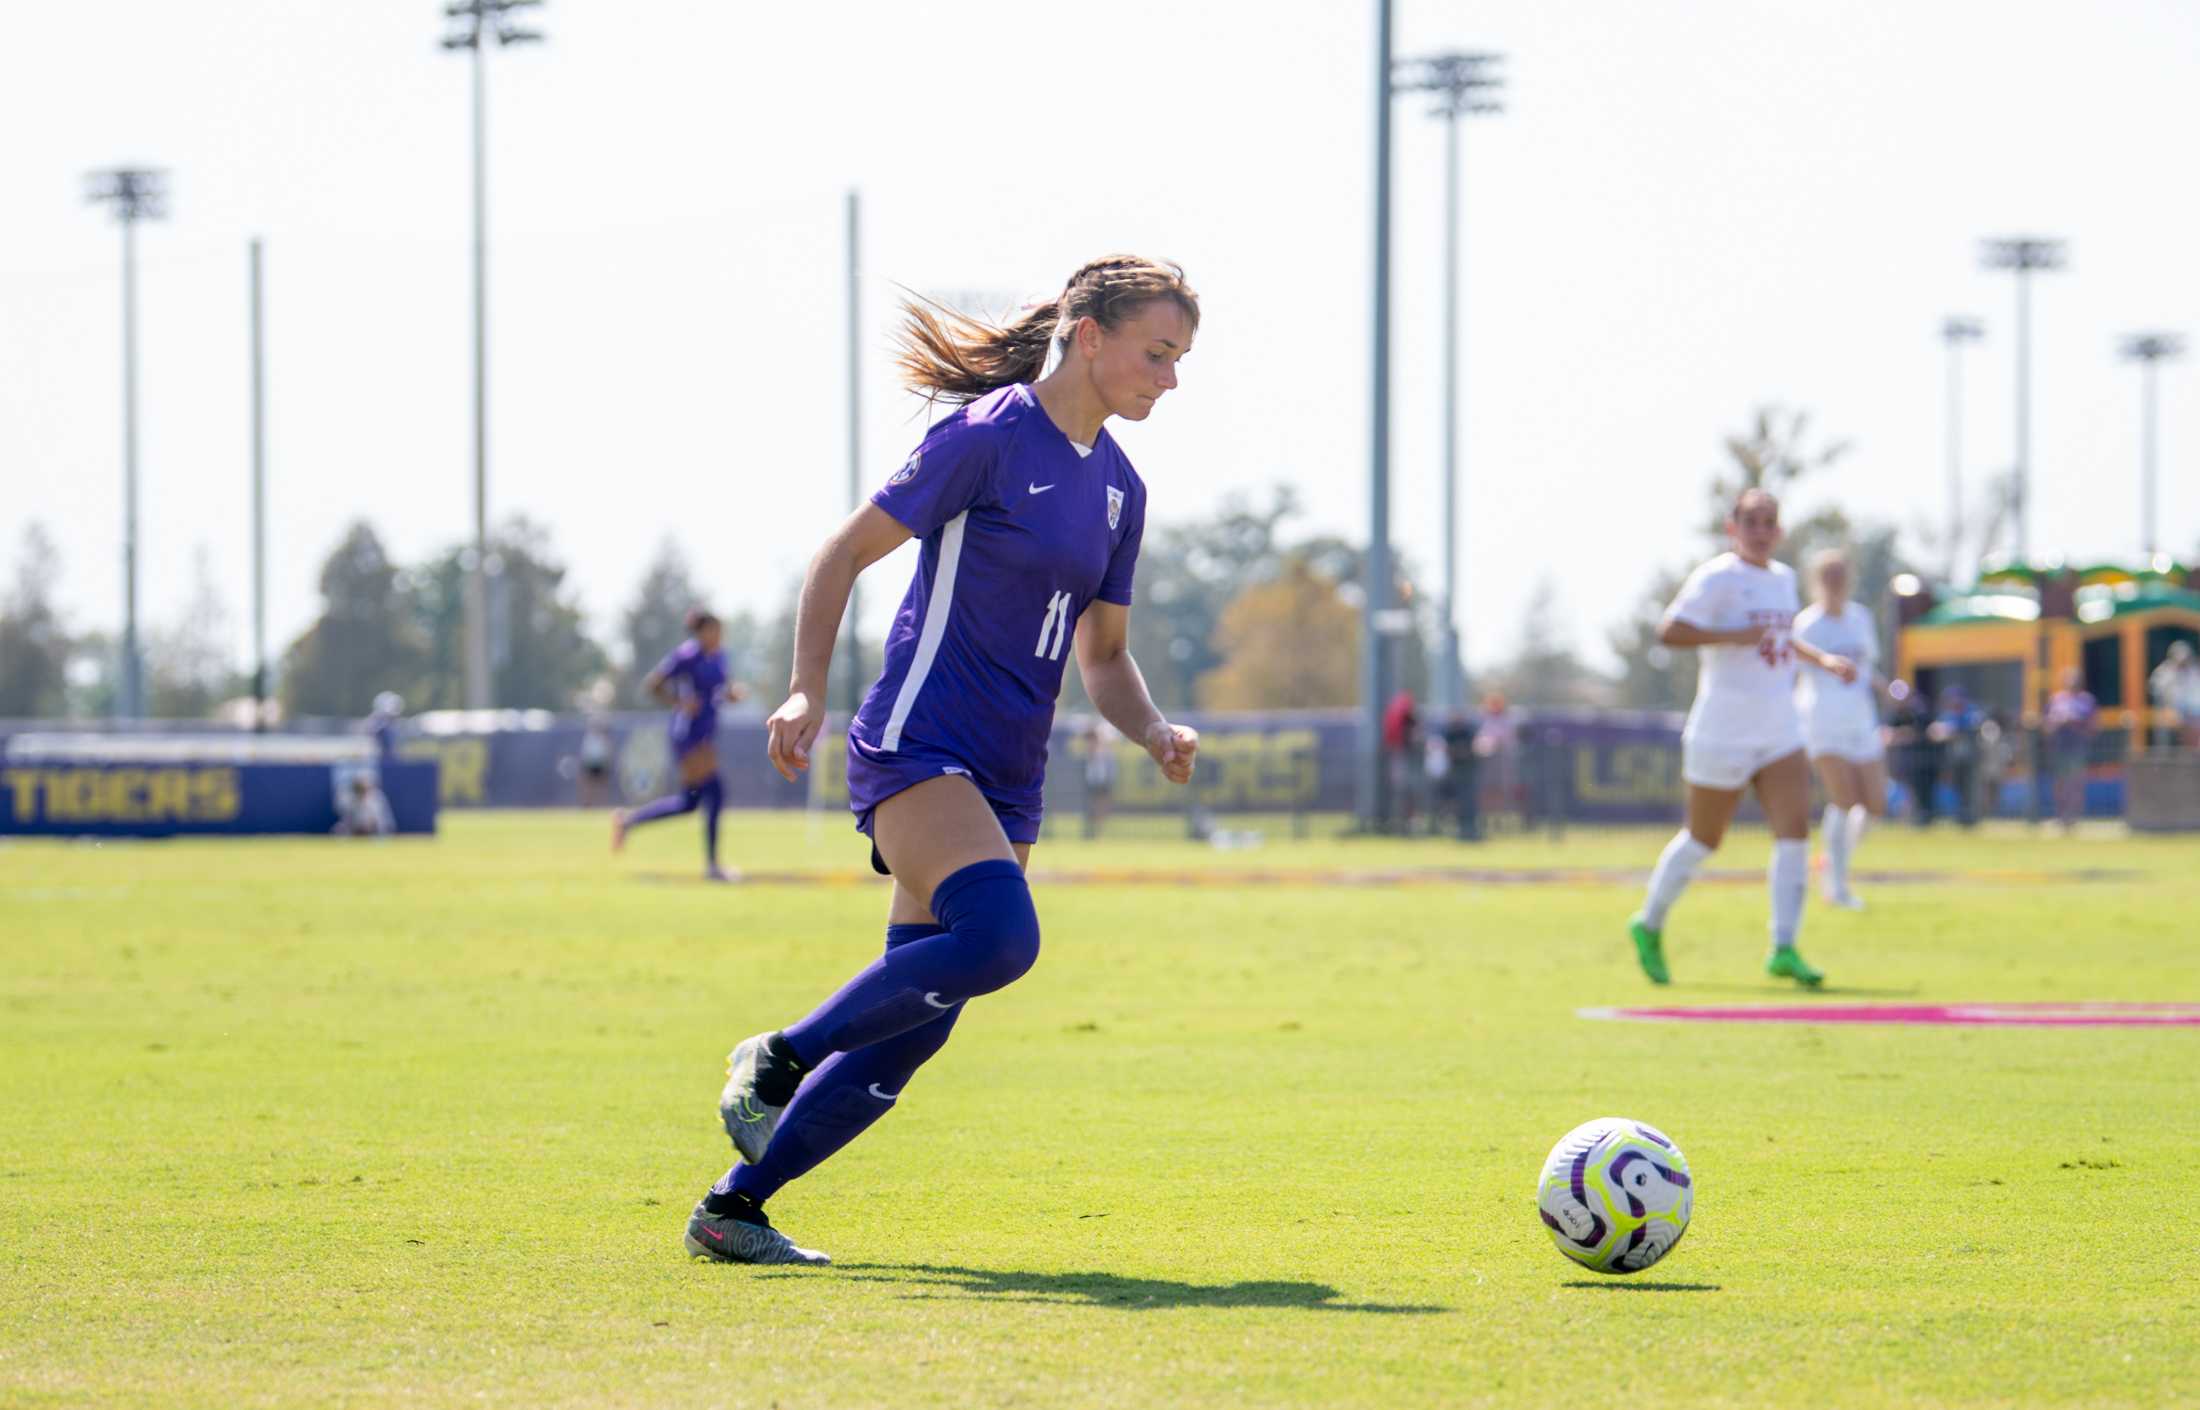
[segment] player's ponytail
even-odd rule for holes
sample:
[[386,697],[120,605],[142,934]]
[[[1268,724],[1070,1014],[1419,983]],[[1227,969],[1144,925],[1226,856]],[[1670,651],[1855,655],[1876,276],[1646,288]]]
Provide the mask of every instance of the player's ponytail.
[[1172,299],[1197,328],[1199,304],[1179,265],[1124,254],[1094,260],[1076,271],[1056,299],[1026,308],[1014,321],[999,325],[918,296],[904,303],[905,322],[899,336],[896,363],[905,385],[929,398],[958,403],[972,401],[1002,387],[1035,380],[1043,374],[1051,346],[1067,347],[1080,320],[1089,316],[1111,332],[1142,305],[1158,298]]

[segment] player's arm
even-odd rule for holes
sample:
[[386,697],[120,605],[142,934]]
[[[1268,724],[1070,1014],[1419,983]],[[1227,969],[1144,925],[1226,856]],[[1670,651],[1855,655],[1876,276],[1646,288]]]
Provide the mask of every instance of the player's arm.
[[858,508],[826,541],[809,563],[797,603],[794,658],[788,698],[767,720],[769,760],[791,782],[808,765],[810,749],[822,727],[827,685],[839,627],[855,581],[861,572],[911,538],[910,530],[877,506],[868,503]]
[[1790,644],[1799,658],[1818,668],[1835,676],[1844,683],[1852,683],[1857,677],[1857,668],[1854,662],[1847,657],[1825,651],[1797,637],[1790,637]]
[[1086,691],[1104,718],[1127,738],[1139,740],[1172,783],[1188,783],[1199,744],[1196,729],[1169,723],[1151,699],[1150,692],[1128,646],[1129,606],[1096,599],[1081,614],[1073,645]]
[[1668,614],[1659,625],[1658,642],[1669,647],[1696,647],[1712,645],[1754,646],[1764,637],[1767,628],[1760,624],[1725,630],[1706,628],[1680,617]]

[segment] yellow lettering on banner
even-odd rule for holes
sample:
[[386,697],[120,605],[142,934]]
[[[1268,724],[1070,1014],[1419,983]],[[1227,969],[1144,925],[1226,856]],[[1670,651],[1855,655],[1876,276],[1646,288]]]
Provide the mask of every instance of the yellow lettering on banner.
[[116,822],[139,822],[147,820],[143,797],[147,789],[147,771],[136,768],[121,768],[104,772],[102,806],[106,817]]
[[1585,745],[1576,746],[1574,764],[1575,795],[1579,801],[1597,803],[1655,803],[1675,801],[1682,795],[1678,750],[1674,746],[1658,744],[1615,745],[1608,754],[1608,767],[1600,772],[1596,749]]
[[[1267,733],[1243,732],[1202,736],[1192,789],[1199,802],[1219,808],[1288,810],[1313,804],[1319,793],[1318,735],[1313,729],[1292,729]],[[1115,746],[1118,757],[1118,796],[1125,807],[1157,807],[1183,801],[1184,794],[1168,784],[1143,748],[1126,742]]]
[[32,770],[17,768],[0,770],[0,786],[8,789],[13,801],[13,815],[16,822],[27,825],[37,819],[40,792],[38,774]]
[[46,780],[49,819],[68,821],[90,821],[99,819],[100,780],[96,770],[50,770]]
[[485,777],[489,758],[488,742],[482,739],[458,739],[442,743],[438,750],[441,801],[481,804],[486,801]]
[[238,771],[232,767],[194,770],[190,782],[191,805],[190,818],[194,821],[220,822],[236,819],[241,809],[241,796]]
[[186,821],[190,814],[189,772],[181,768],[161,768],[149,772],[148,785],[147,816],[148,821]]

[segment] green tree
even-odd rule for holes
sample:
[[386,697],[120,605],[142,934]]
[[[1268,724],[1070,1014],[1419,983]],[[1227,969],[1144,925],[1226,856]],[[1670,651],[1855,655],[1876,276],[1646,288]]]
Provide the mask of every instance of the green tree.
[[194,552],[192,589],[178,616],[152,633],[146,651],[149,714],[163,718],[206,718],[223,701],[248,688],[239,677],[231,650],[231,620],[214,581],[211,556],[203,543]]
[[324,564],[319,583],[323,606],[319,618],[285,653],[281,697],[287,715],[363,715],[378,692],[395,689],[406,693],[420,678],[428,645],[412,610],[404,579],[370,524],[355,522]]
[[[566,567],[556,558],[546,530],[523,516],[512,516],[492,535],[487,563],[488,628],[493,698],[501,708],[568,709],[608,667],[607,655],[588,635],[582,610],[565,587]],[[451,707],[464,704],[464,579],[467,550],[455,546],[405,578],[406,594],[416,632],[426,643],[418,702],[408,696],[409,706]]]
[[1501,690],[1512,704],[1534,706],[1591,706],[1611,703],[1612,683],[1581,660],[1566,629],[1557,584],[1548,575],[1538,581],[1523,621],[1520,641],[1514,656],[1491,672],[1489,683]]
[[[621,618],[620,669],[625,678],[620,692],[632,699],[643,700],[640,683],[643,676],[686,637],[685,618],[687,611],[707,601],[678,545],[668,536],[660,545]],[[732,641],[731,622],[727,624],[730,662]]]
[[60,715],[65,710],[71,643],[53,598],[60,572],[59,552],[42,527],[34,522],[25,528],[12,587],[0,610],[0,718],[34,718]]

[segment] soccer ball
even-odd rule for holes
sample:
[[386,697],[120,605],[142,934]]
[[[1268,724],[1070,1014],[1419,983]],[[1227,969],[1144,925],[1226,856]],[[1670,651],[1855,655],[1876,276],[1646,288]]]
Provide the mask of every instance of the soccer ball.
[[1555,1145],[1543,1168],[1539,1191],[1540,1216],[1560,1251],[1576,1262],[1602,1274],[1636,1273],[1658,1262],[1683,1236],[1692,1214],[1693,1186],[1685,1156],[1667,1136],[1645,1123],[1608,1116],[1578,1126]]

